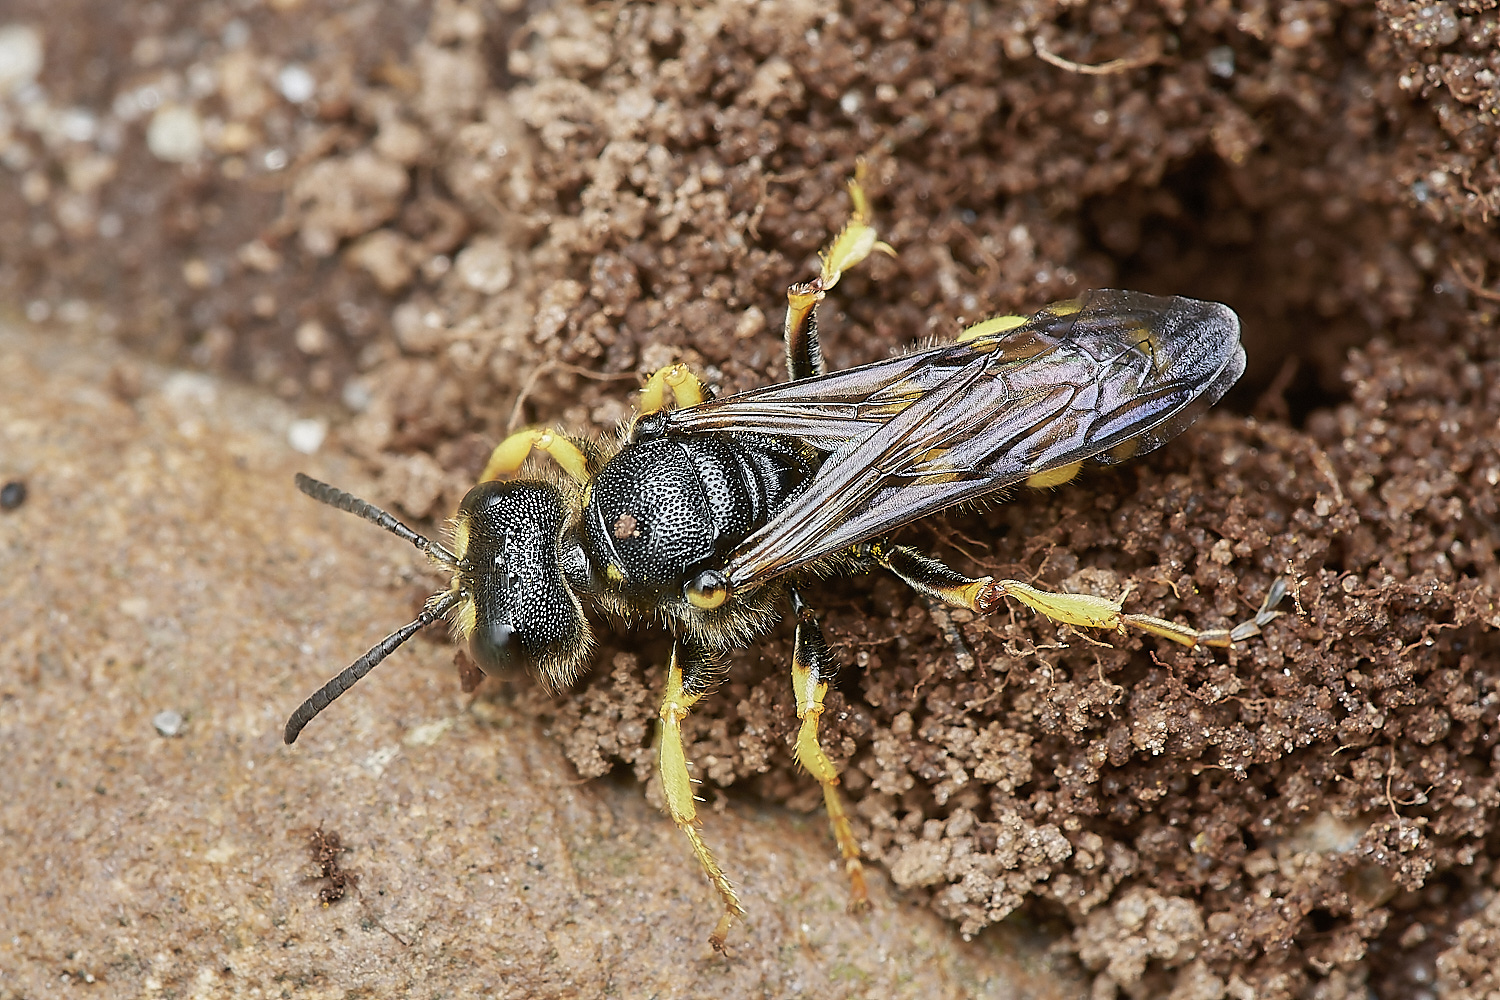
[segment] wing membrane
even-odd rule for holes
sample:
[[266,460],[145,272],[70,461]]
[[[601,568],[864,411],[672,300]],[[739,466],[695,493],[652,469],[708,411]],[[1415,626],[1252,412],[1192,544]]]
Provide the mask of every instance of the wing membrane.
[[1234,383],[1245,367],[1237,317],[1225,306],[1177,297],[1161,298],[1132,292],[1101,290],[1044,309],[1018,328],[822,376],[775,385],[674,412],[668,418],[668,434],[735,431],[797,437],[829,455],[807,488],[732,554],[726,571],[732,585],[741,586],[789,571],[947,507],[981,498],[1039,473],[1087,460],[1107,464],[1151,450],[1178,433]]

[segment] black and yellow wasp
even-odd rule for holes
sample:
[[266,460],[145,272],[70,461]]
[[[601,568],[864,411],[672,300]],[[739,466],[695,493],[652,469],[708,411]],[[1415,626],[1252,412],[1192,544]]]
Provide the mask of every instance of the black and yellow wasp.
[[[915,519],[1022,484],[1046,488],[1068,481],[1087,463],[1110,464],[1149,451],[1176,435],[1229,388],[1245,368],[1236,314],[1221,304],[1104,289],[1046,307],[1031,317],[999,317],[968,328],[956,342],[833,373],[825,372],[818,344],[815,307],[844,272],[875,251],[893,252],[877,239],[865,195],[855,180],[852,218],[823,255],[820,276],[789,288],[785,333],[789,381],[725,398],[709,399],[696,377],[680,364],[659,371],[645,384],[637,418],[616,441],[595,441],[548,430],[527,430],[502,441],[453,519],[450,545],[430,541],[363,500],[299,474],[297,486],[314,498],[366,518],[417,546],[453,577],[414,621],[389,636],[297,708],[284,730],[290,744],[311,719],[421,628],[444,617],[484,671],[525,666],[553,691],[573,683],[594,647],[592,617],[657,620],[675,637],[660,714],[659,767],[669,814],[686,835],[725,909],[709,940],[722,949],[732,919],[743,913],[735,891],[700,835],[681,725],[711,685],[726,650],[750,644],[790,614],[796,623],[791,677],[799,720],[796,757],[820,784],[857,907],[867,900],[857,842],[836,787],[839,775],[819,744],[818,728],[835,662],[801,590],[821,577],[886,568],[928,598],[985,615],[1009,595],[1060,623],[1111,630],[1133,626],[1184,644],[1226,645],[1256,633],[1273,611],[1229,631],[1202,632],[1160,619],[1124,613],[1118,601],[1038,590],[1019,581],[969,577],[886,536]],[[513,478],[538,450],[551,458],[525,478]]]

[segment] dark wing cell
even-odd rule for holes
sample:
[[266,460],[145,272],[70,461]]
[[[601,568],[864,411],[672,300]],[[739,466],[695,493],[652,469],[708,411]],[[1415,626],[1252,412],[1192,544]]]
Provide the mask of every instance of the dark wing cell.
[[1047,307],[1018,327],[828,375],[768,387],[675,412],[668,418],[669,435],[721,431],[778,435],[802,439],[829,455],[812,481],[777,517],[739,546],[725,569],[733,586],[742,586],[791,570],[950,506],[981,498],[1028,478],[1085,461],[1108,464],[1152,450],[1181,431],[1234,384],[1245,366],[1237,316],[1225,306],[1178,297],[1163,298],[1127,291],[1099,290]]

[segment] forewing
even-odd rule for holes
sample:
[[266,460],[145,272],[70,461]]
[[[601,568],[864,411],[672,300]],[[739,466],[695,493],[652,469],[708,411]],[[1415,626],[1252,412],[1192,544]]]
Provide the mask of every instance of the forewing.
[[1175,435],[1233,384],[1245,366],[1237,317],[1225,306],[1181,298],[1160,298],[1132,292],[1101,290],[1049,307],[1012,330],[811,379],[768,387],[671,414],[672,432],[733,431],[795,436],[830,454],[808,487],[731,555],[726,571],[734,587],[781,574],[952,505],[975,500],[1050,469],[1086,460],[1109,464],[1151,450]]

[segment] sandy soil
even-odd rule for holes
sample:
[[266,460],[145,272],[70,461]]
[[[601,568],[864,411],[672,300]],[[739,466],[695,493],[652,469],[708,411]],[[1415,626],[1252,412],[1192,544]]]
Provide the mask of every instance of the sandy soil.
[[[1292,580],[1296,612],[1230,654],[1190,653],[1131,638],[1103,647],[1020,613],[956,623],[974,662],[957,658],[924,605],[884,578],[838,582],[816,596],[844,669],[825,740],[844,769],[863,847],[907,905],[921,905],[993,956],[996,928],[1040,929],[1095,997],[1483,996],[1500,987],[1496,746],[1500,707],[1500,443],[1497,14],[1494,2],[1018,3],[992,7],[798,2],[635,5],[221,3],[135,6],[16,0],[0,27],[0,199],[0,295],[38,329],[74,328],[82,351],[132,351],[106,375],[69,376],[124,406],[78,429],[77,455],[125,453],[122,422],[145,406],[148,360],[243,382],[328,430],[328,472],[428,527],[450,513],[498,436],[528,422],[606,433],[627,413],[639,374],[685,359],[726,392],[784,377],[778,335],[784,291],[848,211],[841,184],[864,156],[883,235],[901,250],[845,280],[821,317],[830,364],[844,368],[979,319],[1109,284],[1223,300],[1242,313],[1250,370],[1213,416],[1151,457],[1058,490],[913,529],[903,538],[968,568],[1113,595],[1130,586],[1132,609],[1211,626],[1243,619],[1278,575]],[[431,768],[386,810],[349,786],[376,753],[451,715],[473,781],[494,781],[489,755],[564,756],[633,842],[654,845],[619,881],[682,877],[690,898],[655,928],[684,942],[670,955],[626,949],[618,988],[628,996],[698,948],[705,897],[670,829],[647,807],[618,804],[650,772],[650,721],[666,644],[643,632],[602,649],[592,676],[565,700],[498,684],[453,716],[457,682],[432,644],[319,722],[342,734],[275,759],[277,775],[236,809],[285,812],[277,847],[317,870],[293,829],[338,831],[362,880],[333,915],[370,905],[369,844],[400,860],[497,793],[427,791],[459,778]],[[237,672],[193,671],[216,707],[186,730],[219,746],[274,737],[270,707],[240,689],[250,673],[288,702],[407,614],[432,582],[397,544],[287,495],[284,461],[234,474],[301,551],[371,559],[365,570],[319,567],[317,598],[349,607],[312,614],[295,563],[229,551],[254,532],[191,534],[145,502],[111,562],[65,561],[42,589],[8,573],[34,634],[80,644],[65,658],[39,640],[9,644],[4,696],[14,754],[108,731],[110,705],[54,685],[129,687],[144,727],[172,690],[138,646],[107,654],[108,630],[63,627],[40,610],[149,555],[158,531],[182,531],[178,555],[209,549],[162,626],[212,650],[222,558],[257,597],[233,618],[246,643]],[[820,843],[816,792],[789,759],[788,635],[739,654],[722,690],[691,718],[690,749],[714,805],[708,827],[745,883],[781,876],[732,816],[771,818],[759,844],[775,844],[789,808]],[[27,567],[80,520],[43,490],[43,460],[8,445],[0,474],[32,482],[31,498],[0,525]],[[464,886],[469,863],[514,878],[524,860],[463,840],[421,889],[384,901],[421,909]],[[31,967],[72,975],[66,934],[50,933],[38,881],[19,881],[35,937],[9,936]],[[42,871],[62,833],[13,794],[5,832]],[[816,986],[729,964],[735,988],[781,995],[861,995],[821,966]],[[157,737],[113,751],[120,774],[149,775],[143,756],[186,745]],[[231,903],[186,864],[172,893],[246,908],[254,877]],[[740,947],[794,923],[769,890]],[[31,334],[20,385],[52,383],[57,359]],[[854,941],[871,930],[833,907],[818,924]],[[21,423],[57,424],[39,400],[7,401]],[[538,976],[575,966],[528,944]],[[24,789],[60,779],[36,764],[16,773]],[[150,961],[88,960],[143,977]],[[459,956],[431,943],[425,969]]]
[[736,859],[749,913],[726,960],[703,941],[714,902],[676,829],[627,780],[582,782],[561,751],[556,724],[538,716],[529,699],[498,691],[477,701],[460,694],[446,644],[420,640],[291,749],[280,743],[285,715],[329,673],[411,609],[428,580],[420,559],[372,542],[369,526],[311,502],[289,487],[294,470],[355,482],[362,478],[347,458],[301,456],[287,444],[296,416],[283,402],[204,374],[157,368],[84,338],[0,327],[0,417],[9,468],[26,476],[27,501],[1,514],[0,743],[7,764],[0,815],[8,863],[0,870],[0,995],[25,999],[90,991],[107,997],[590,996],[1072,997],[1084,989],[1064,956],[1047,956],[1047,934],[1022,926],[967,944],[936,914],[877,879],[871,916],[846,918],[844,872],[830,860],[822,819],[742,796],[710,816],[715,842]]

